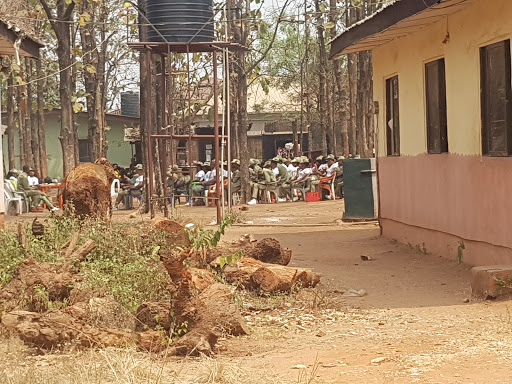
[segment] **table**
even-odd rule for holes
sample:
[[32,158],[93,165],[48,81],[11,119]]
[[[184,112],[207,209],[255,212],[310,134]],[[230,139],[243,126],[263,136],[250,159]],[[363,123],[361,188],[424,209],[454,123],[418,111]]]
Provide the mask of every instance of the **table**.
[[[63,205],[63,198],[62,194],[59,195],[59,189],[61,184],[57,184],[42,184],[40,185],[41,189],[41,191],[49,196],[52,191],[50,190],[55,189],[57,189],[57,192],[55,196],[59,197],[59,205],[58,207],[62,209]],[[43,208],[46,208],[46,204],[44,204]]]

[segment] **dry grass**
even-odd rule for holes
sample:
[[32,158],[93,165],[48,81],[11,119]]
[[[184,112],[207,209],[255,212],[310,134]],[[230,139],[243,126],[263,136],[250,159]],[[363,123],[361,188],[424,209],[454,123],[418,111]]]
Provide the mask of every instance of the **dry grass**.
[[204,357],[200,358],[168,358],[156,357],[147,353],[138,352],[134,349],[120,349],[112,348],[40,355],[36,350],[26,347],[18,338],[0,338],[0,383],[11,384],[111,384],[151,384],[285,384],[289,383],[274,376],[265,374],[257,370],[246,370],[240,367],[238,363]]

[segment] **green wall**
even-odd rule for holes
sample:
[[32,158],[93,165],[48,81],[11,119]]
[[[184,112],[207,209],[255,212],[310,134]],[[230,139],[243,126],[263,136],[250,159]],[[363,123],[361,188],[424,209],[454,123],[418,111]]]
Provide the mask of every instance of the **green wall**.
[[[107,157],[110,162],[125,166],[129,166],[132,153],[131,144],[124,141],[124,129],[128,127],[136,127],[139,123],[139,119],[126,116],[114,115],[107,115],[107,123],[111,128],[107,132],[107,136],[108,146]],[[63,178],[63,172],[62,150],[59,138],[60,128],[60,110],[53,110],[47,112],[45,119],[46,123],[46,145],[48,172],[50,177],[55,178]],[[88,126],[86,113],[81,113],[76,116],[78,125],[78,138],[83,139],[87,138],[87,130]],[[7,137],[3,136],[4,166],[5,170],[8,171],[7,142]],[[16,167],[21,168],[19,156],[19,142],[17,134],[15,138]]]

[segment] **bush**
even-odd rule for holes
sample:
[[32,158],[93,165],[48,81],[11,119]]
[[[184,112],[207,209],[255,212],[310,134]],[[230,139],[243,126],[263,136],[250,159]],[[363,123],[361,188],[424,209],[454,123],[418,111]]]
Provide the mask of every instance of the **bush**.
[[37,261],[61,264],[64,260],[64,255],[67,245],[74,234],[80,229],[78,247],[89,239],[95,240],[96,248],[88,255],[87,259],[78,265],[83,281],[80,288],[85,288],[94,293],[111,295],[133,313],[142,302],[151,300],[168,301],[170,297],[166,287],[170,280],[159,259],[158,249],[165,244],[164,235],[149,225],[128,223],[107,225],[101,221],[89,220],[82,222],[72,216],[57,216],[42,221],[46,231],[42,237],[33,236],[29,222],[24,228],[27,235],[27,248],[21,244],[17,234],[8,230],[0,232],[0,266],[0,287],[4,286],[10,281],[17,266],[28,257],[34,257]]

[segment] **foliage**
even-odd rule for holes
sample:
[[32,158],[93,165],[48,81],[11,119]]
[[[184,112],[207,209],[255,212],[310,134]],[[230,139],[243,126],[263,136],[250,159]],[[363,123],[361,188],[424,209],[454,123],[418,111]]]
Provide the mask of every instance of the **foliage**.
[[[78,247],[88,239],[94,240],[97,246],[78,267],[84,280],[79,288],[84,288],[96,293],[109,294],[131,311],[135,311],[143,301],[164,300],[170,296],[166,287],[169,281],[169,277],[161,265],[158,254],[159,247],[165,244],[164,234],[149,226],[141,225],[117,224],[109,226],[99,221],[91,220],[81,223],[74,217],[57,216],[44,220],[45,234],[40,238],[32,235],[30,226],[25,227],[27,238],[27,249],[23,247],[16,234],[8,230],[0,231],[0,242],[4,245],[0,249],[0,288],[10,281],[17,266],[27,257],[32,257],[39,261],[60,264],[64,262],[64,255],[67,244],[75,232],[80,230]],[[44,301],[44,291],[40,291],[40,295]]]
[[191,243],[191,247],[196,250],[200,250],[205,251],[211,248],[216,246],[220,240],[221,236],[225,234],[225,229],[232,224],[231,216],[227,216],[221,223],[216,231],[205,229],[201,227],[197,227],[187,228],[188,237]]
[[220,257],[220,267],[222,268],[226,265],[231,265],[229,264],[235,263],[244,257],[244,250],[240,250],[234,253],[235,254]]

